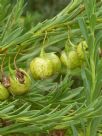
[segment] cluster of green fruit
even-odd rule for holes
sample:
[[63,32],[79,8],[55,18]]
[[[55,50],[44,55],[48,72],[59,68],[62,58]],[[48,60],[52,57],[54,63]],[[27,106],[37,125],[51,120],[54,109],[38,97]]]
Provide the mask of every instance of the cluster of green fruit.
[[61,68],[61,63],[65,65],[68,69],[73,69],[79,67],[81,67],[85,59],[85,53],[88,47],[85,41],[81,41],[83,42],[80,42],[76,48],[75,47],[69,51],[67,51],[63,50],[61,54],[60,58],[54,53],[48,53],[42,52],[44,53],[39,56],[41,57],[38,57],[34,58],[30,64],[30,69],[32,74],[35,79],[43,79],[53,75],[53,74],[58,73],[60,72]]
[[[69,69],[73,69],[79,67],[83,64],[85,56],[85,52],[87,48],[87,45],[85,41],[82,41],[76,48],[68,52],[64,51],[62,51],[60,59],[55,53],[45,53],[43,49],[41,52],[40,57],[37,57],[32,60],[30,64],[30,69],[31,73],[36,80],[39,79],[44,79],[53,75],[60,72],[61,70],[61,62]],[[2,78],[2,79],[0,83],[0,100],[4,100],[8,98],[10,94],[14,96],[15,95],[21,95],[29,91],[30,89],[31,84],[31,80],[29,74],[22,69],[18,68],[15,68],[15,70],[12,70],[10,66],[9,68],[10,74],[9,76],[4,75],[3,73]]]
[[62,51],[61,58],[62,63],[70,69],[72,69],[82,66],[83,63],[85,59],[85,55],[87,52],[88,47],[85,41],[81,41],[83,42],[80,42],[78,46],[72,50],[71,48],[71,51],[67,52],[69,51],[65,52],[67,51]]

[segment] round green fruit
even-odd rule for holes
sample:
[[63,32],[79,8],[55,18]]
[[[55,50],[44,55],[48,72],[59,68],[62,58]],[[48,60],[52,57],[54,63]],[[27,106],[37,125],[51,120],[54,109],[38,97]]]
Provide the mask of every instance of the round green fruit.
[[47,57],[51,60],[53,68],[53,73],[59,73],[61,69],[61,62],[58,56],[54,53],[47,53]]
[[9,93],[7,89],[0,83],[0,99],[1,101],[5,100],[9,97]]
[[88,48],[88,46],[86,42],[87,41],[82,41],[82,43],[81,41],[77,47],[77,53],[80,58],[80,59],[84,59],[85,58],[85,54]]
[[60,59],[62,63],[66,66],[67,66],[68,56],[68,55],[64,50],[63,52],[62,50]]
[[51,76],[53,73],[53,69],[52,62],[46,57],[37,57],[33,59],[30,64],[30,70],[35,80],[36,79],[44,79]]
[[30,89],[31,84],[31,80],[29,76],[24,70],[20,69],[17,71],[15,70],[13,74],[13,75],[10,76],[10,87],[8,88],[10,92],[14,95],[21,95],[28,92]]
[[73,69],[81,66],[82,65],[82,61],[79,57],[76,51],[74,50],[70,51],[69,53],[66,53],[64,50],[61,55],[61,60],[64,65],[68,67],[68,69]]
[[70,69],[73,69],[81,66],[82,64],[82,62],[78,56],[78,55],[76,51],[70,51],[68,55],[67,67]]

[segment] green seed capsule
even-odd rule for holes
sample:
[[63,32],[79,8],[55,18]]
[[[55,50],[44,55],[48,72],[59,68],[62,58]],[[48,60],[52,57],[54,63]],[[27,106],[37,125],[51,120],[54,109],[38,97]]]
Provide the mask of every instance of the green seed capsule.
[[15,70],[13,74],[10,78],[10,84],[9,91],[14,95],[21,95],[28,92],[30,90],[31,80],[29,76],[24,70],[20,69],[17,71]]
[[82,65],[82,61],[79,57],[76,51],[74,50],[70,51],[69,53],[67,53],[63,51],[61,55],[61,60],[64,65],[68,67],[68,69],[73,69],[81,66]]
[[75,51],[70,51],[68,55],[68,59],[67,66],[69,69],[73,69],[81,66],[82,64],[82,62],[78,56],[77,52]]
[[70,51],[68,57],[68,67],[71,69],[73,69],[81,66],[82,64],[82,59],[81,61],[76,51]]
[[62,63],[66,66],[67,66],[68,55],[64,50],[63,52],[62,50],[60,59]]
[[7,89],[0,83],[0,100],[5,100],[9,97],[9,93]]
[[80,58],[80,59],[84,59],[85,57],[86,50],[88,49],[88,45],[87,45],[86,41],[82,41],[82,43],[81,41],[77,47],[77,53]]
[[43,79],[49,77],[53,74],[53,69],[51,61],[47,58],[45,57],[37,57],[33,59],[30,64],[30,70],[32,74],[35,79]]
[[58,56],[54,53],[47,53],[47,55],[46,53],[47,57],[51,60],[53,68],[53,73],[57,73],[60,72],[61,68],[61,62]]

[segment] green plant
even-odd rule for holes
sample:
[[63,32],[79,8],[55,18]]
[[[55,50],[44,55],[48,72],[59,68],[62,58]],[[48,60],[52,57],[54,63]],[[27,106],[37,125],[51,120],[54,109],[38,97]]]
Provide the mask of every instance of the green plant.
[[[42,47],[42,42],[47,31],[48,40],[46,40],[44,45],[47,51],[53,51],[58,52],[63,49],[69,34],[71,38],[71,40],[75,45],[84,39],[87,43],[89,48],[89,57],[86,56],[86,66],[83,66],[80,70],[82,80],[83,78],[83,83],[78,87],[74,89],[72,87],[73,82],[72,81],[73,72],[69,70],[65,77],[62,75],[56,82],[56,77],[54,77],[40,81],[36,81],[32,79],[31,91],[27,94],[16,97],[11,97],[7,100],[0,103],[0,118],[2,118],[2,121],[0,121],[0,135],[6,135],[18,133],[18,134],[22,133],[27,135],[31,134],[40,135],[44,132],[48,134],[53,130],[72,130],[72,135],[76,136],[80,132],[87,136],[95,136],[102,132],[102,96],[101,92],[102,84],[102,61],[98,54],[98,48],[102,42],[102,1],[100,0],[94,1],[96,0],[76,0],[72,1],[68,6],[52,19],[39,23],[31,29],[25,33],[23,31],[23,27],[19,25],[19,20],[22,13],[23,5],[23,0],[21,0],[16,3],[15,7],[11,6],[9,13],[3,13],[2,18],[0,15],[0,62],[4,56],[4,53],[7,49],[7,56],[8,56],[5,60],[5,65],[4,69],[7,74],[9,72],[8,63],[9,59],[8,58],[12,56],[11,61],[11,65],[13,68],[13,58],[17,52],[20,47],[21,50],[17,58],[17,66],[25,69],[29,67],[29,62],[37,55],[38,55]],[[0,1],[2,9],[6,9],[8,7],[8,3],[5,4],[5,1]],[[74,73],[78,73],[76,70]],[[6,122],[9,120],[9,123]],[[69,33],[69,29],[71,29]]]

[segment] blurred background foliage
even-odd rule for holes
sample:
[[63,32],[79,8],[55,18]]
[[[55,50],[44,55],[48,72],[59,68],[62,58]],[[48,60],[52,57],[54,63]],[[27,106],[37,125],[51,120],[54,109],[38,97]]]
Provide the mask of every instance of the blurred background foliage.
[[[56,13],[58,13],[67,6],[70,0],[25,0],[25,3],[24,12],[20,21],[21,21],[20,23],[25,26],[26,30],[28,30],[39,22],[41,22],[47,19],[49,19],[56,15],[58,14]],[[15,2],[14,0],[11,1]]]
[[35,13],[33,12],[38,12],[38,15],[39,13],[42,17],[42,19],[51,18],[52,17],[61,11],[69,2],[69,0],[30,0],[28,1],[26,0],[27,4],[28,2],[28,7],[26,8],[28,8],[30,12]]

